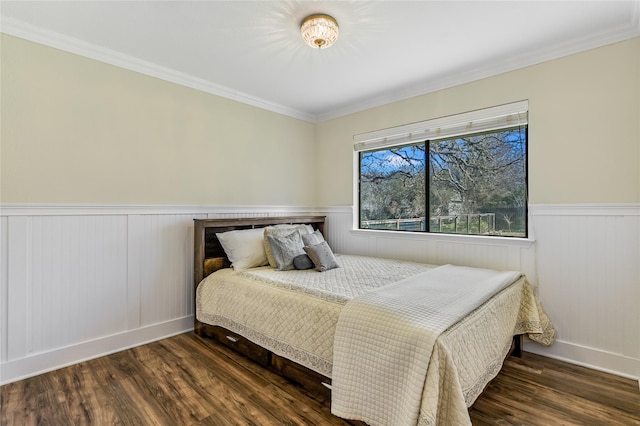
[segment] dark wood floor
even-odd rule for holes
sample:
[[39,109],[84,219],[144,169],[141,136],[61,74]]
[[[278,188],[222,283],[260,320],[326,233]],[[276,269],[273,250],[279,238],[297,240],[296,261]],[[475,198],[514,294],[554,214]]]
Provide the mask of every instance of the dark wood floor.
[[[347,425],[344,421],[331,415],[328,399],[312,399],[299,388],[231,351],[188,333],[3,386],[1,390],[1,425],[269,425]],[[477,425],[640,425],[640,394],[638,382],[564,363],[525,352],[522,359],[509,358],[498,378],[493,380],[470,410],[472,421]]]

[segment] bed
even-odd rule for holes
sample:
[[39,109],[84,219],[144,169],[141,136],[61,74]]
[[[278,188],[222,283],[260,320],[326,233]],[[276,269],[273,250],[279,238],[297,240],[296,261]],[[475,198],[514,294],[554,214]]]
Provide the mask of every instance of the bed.
[[[362,421],[371,425],[391,425],[470,424],[468,410],[490,380],[496,376],[510,352],[519,350],[520,335],[549,346],[554,340],[555,332],[525,277],[515,271],[497,271],[448,265],[435,265],[332,253],[324,237],[324,216],[299,216],[235,219],[195,220],[194,272],[196,313],[195,332],[201,336],[212,338],[302,386],[317,398],[331,401],[332,412],[342,418]],[[257,240],[264,247],[266,260],[256,256],[261,255]],[[287,253],[288,245],[296,245],[295,253]],[[305,253],[299,253],[299,240],[303,242]]]

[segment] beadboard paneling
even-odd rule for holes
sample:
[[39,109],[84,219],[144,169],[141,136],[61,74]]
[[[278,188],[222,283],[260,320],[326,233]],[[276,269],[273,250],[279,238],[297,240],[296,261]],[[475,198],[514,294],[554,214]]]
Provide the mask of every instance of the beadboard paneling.
[[328,238],[336,252],[391,258],[436,264],[455,264],[504,270],[519,270],[526,273],[530,281],[535,283],[537,275],[535,268],[535,248],[533,241],[504,238],[484,238],[417,233],[367,230],[353,230],[352,208],[348,207],[338,207],[327,210]]
[[62,205],[3,205],[0,225],[1,242],[0,305],[0,383],[5,383],[191,329],[193,324],[193,218],[276,216],[316,212],[312,209],[265,206],[120,206]]
[[336,252],[380,256],[438,264],[450,263],[478,267],[519,270],[523,272],[534,286],[558,333],[557,342],[548,348],[532,343],[525,344],[526,350],[632,378],[640,378],[640,236],[640,206],[636,204],[608,205],[538,205],[530,207],[530,221],[531,241],[521,241],[498,238],[453,237],[442,235],[418,235],[407,233],[353,231],[352,207],[335,207],[327,210],[328,240]]
[[137,312],[129,312],[131,322],[137,326],[147,326],[172,319],[193,315],[193,215],[132,215],[128,217],[129,223],[129,286],[131,306],[138,308]]
[[[625,366],[625,373],[631,376],[640,377],[640,293],[640,215],[637,210],[570,215],[560,210],[557,215],[550,212],[535,216],[538,255],[537,260],[540,279],[539,296],[558,330],[559,339],[564,345],[550,348],[549,353],[557,353],[559,357],[581,357],[576,352],[588,354],[578,361],[585,363],[599,362],[606,371],[618,371]],[[567,344],[576,346],[571,349]]]
[[558,340],[550,349],[527,343],[526,350],[630,377],[640,377],[640,312],[637,308],[640,292],[640,207],[636,205],[614,206],[531,206],[531,223],[535,242],[503,239],[481,239],[354,231],[352,207],[305,208],[301,207],[129,206],[18,206],[3,208],[0,220],[0,384],[188,330],[193,322],[193,218],[273,216],[297,214],[327,214],[327,239],[335,252],[389,257],[440,264],[449,263],[523,271],[534,285],[558,332]]
[[29,217],[11,218],[8,222],[8,278],[7,359],[12,360],[23,356],[45,351],[52,347],[62,347],[97,336],[119,332],[126,329],[126,242],[126,219],[121,217],[104,216],[78,217]]
[[0,227],[1,239],[0,308],[0,383],[4,383],[191,329],[193,322],[193,218],[227,217],[278,216],[311,212],[306,208],[186,206],[84,206],[21,205],[3,206]]
[[[8,237],[8,219],[5,217],[0,217],[0,365],[6,361],[7,357],[7,346],[6,337],[8,334]],[[0,373],[0,384],[2,377]]]

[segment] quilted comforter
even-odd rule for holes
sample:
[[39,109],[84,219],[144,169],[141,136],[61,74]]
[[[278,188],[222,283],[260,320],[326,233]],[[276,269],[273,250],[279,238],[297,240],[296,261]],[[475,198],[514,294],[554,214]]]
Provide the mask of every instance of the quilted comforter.
[[332,412],[341,417],[363,420],[371,425],[411,426],[418,422],[424,384],[434,345],[440,334],[459,321],[500,291],[520,278],[521,274],[517,272],[506,272],[446,265],[389,285],[356,298],[345,305],[339,318],[334,341]]
[[[337,255],[341,268],[320,273],[313,271],[276,271],[270,268],[259,268],[242,272],[225,269],[210,275],[197,288],[196,317],[202,322],[227,328],[276,353],[331,378],[340,367],[335,365],[334,340],[339,319],[347,303],[396,282],[430,271],[437,271],[442,268],[416,263],[356,256]],[[433,338],[422,389],[418,394],[417,424],[470,424],[467,410],[490,380],[499,372],[514,334],[529,333],[530,338],[547,345],[553,341],[555,333],[528,283],[521,277],[500,290],[460,319],[451,321]],[[392,372],[381,377],[381,383],[397,381],[398,376]],[[362,419],[358,414],[343,413],[343,416]],[[390,424],[383,416],[377,424]],[[368,421],[375,425],[377,420],[367,417]],[[340,405],[337,399],[331,404]]]

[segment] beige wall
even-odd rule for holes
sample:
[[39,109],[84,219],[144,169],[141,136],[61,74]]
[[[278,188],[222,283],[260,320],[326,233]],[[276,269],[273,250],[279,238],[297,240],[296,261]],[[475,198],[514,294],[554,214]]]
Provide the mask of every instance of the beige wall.
[[318,182],[317,201],[319,205],[352,205],[353,135],[365,132],[521,100],[528,99],[530,108],[529,155],[530,202],[534,204],[640,203],[640,74],[640,37],[627,41],[402,101],[321,123],[318,127]]
[[352,201],[352,138],[354,134],[525,99],[530,102],[530,202],[536,204],[609,203],[640,203],[640,42],[638,38],[316,124],[305,122],[2,34],[1,203],[284,205],[350,205]]
[[314,205],[315,163],[315,125],[157,79],[2,34],[1,203],[153,204],[206,205]]

